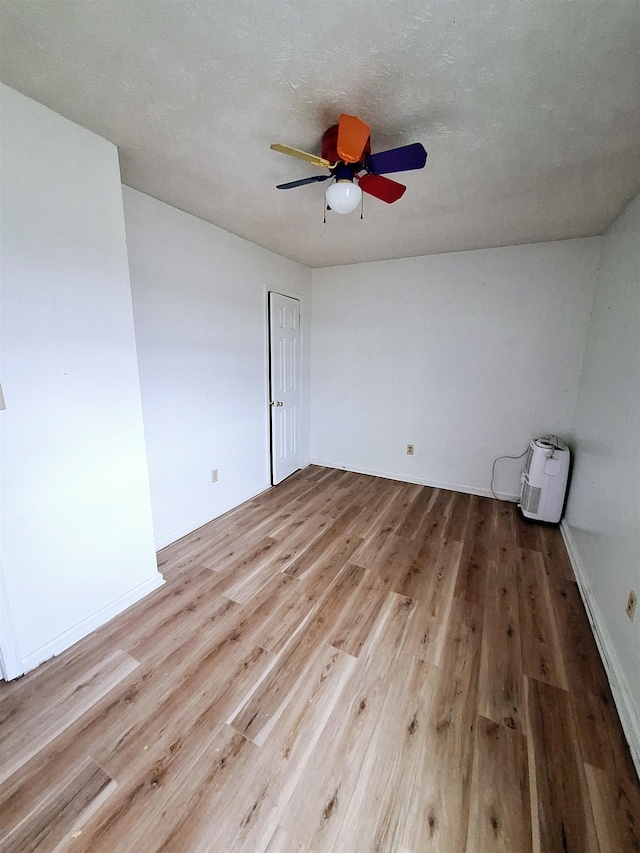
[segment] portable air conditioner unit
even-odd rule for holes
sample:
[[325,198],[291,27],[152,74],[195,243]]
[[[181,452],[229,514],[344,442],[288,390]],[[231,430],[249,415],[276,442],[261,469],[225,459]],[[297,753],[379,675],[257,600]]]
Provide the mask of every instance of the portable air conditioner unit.
[[524,516],[539,521],[554,523],[559,522],[563,509],[570,463],[570,451],[565,442],[553,435],[548,435],[531,441],[522,476],[522,489],[519,505]]

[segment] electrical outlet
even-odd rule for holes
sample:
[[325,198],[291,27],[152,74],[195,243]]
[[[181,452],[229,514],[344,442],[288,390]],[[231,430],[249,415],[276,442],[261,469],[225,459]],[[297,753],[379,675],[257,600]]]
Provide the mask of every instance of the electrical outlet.
[[407,455],[413,455],[414,453],[414,445],[412,444],[408,444],[407,447],[406,451]]
[[213,469],[211,473],[211,479],[212,483],[214,483],[218,482],[218,469]]
[[632,622],[634,620],[637,603],[637,596],[632,589],[629,594],[627,603],[626,608],[626,614]]

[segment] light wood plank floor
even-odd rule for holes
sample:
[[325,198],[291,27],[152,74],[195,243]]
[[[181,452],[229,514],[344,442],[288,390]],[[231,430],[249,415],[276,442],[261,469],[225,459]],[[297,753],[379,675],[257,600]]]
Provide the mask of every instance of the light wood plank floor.
[[130,851],[314,853],[377,851],[460,853],[623,853],[640,850],[640,789],[558,529],[525,522],[512,504],[313,466],[163,550],[159,561],[166,585],[73,648],[16,682],[0,685],[0,849],[4,851]]

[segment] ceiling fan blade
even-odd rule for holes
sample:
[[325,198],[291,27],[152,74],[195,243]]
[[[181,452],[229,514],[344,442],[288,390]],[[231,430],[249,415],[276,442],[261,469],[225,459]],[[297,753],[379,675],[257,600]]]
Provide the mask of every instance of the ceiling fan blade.
[[368,174],[359,178],[359,184],[362,190],[385,202],[390,204],[400,199],[406,190],[405,186],[380,175]]
[[424,168],[428,154],[420,142],[377,153],[366,158],[364,165],[369,173],[381,175],[396,172],[415,170]]
[[370,129],[368,125],[357,117],[345,114],[341,114],[339,119],[337,145],[337,152],[340,158],[346,163],[355,163],[360,162],[363,152],[369,138],[370,133]]
[[304,160],[320,167],[330,168],[331,164],[323,158],[282,144],[273,144],[269,147],[275,151]]
[[303,179],[297,180],[276,186],[277,189],[289,189],[294,188],[308,184],[318,182],[329,180],[332,176],[330,174],[326,176],[314,176]]

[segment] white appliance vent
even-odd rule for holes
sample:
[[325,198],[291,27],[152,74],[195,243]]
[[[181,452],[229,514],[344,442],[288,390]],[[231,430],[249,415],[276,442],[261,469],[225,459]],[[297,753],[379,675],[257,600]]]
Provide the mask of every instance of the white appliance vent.
[[525,511],[534,514],[538,513],[542,489],[538,487],[534,487],[525,481],[523,485],[521,505],[524,512]]

